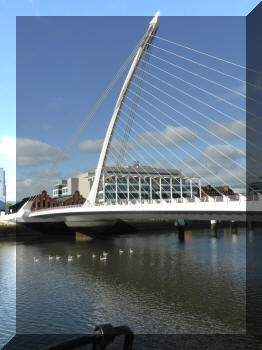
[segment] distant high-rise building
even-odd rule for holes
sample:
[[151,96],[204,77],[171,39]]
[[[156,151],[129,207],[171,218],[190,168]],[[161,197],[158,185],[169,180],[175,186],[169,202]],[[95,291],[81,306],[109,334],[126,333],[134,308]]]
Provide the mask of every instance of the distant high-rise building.
[[0,168],[0,210],[5,210],[6,202],[6,189],[5,176],[5,172],[3,168]]

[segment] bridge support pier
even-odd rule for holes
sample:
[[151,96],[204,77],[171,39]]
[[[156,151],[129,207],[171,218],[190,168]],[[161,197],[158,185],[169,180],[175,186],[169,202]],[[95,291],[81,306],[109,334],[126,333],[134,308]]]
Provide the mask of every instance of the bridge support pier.
[[185,224],[184,219],[178,219],[177,223],[178,227],[178,237],[180,242],[184,242],[185,237],[184,236],[184,232]]
[[211,236],[217,238],[217,220],[210,220],[211,228]]
[[252,221],[247,221],[247,228],[249,232],[253,231],[253,226],[254,226]]
[[238,232],[237,221],[236,223],[233,219],[230,223],[230,227],[232,235],[233,234],[237,234]]

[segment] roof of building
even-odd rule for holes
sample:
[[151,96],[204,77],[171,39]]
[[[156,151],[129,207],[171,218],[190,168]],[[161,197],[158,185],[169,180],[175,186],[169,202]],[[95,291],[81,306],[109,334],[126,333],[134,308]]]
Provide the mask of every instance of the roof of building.
[[72,195],[63,195],[65,196],[56,197],[52,198],[58,202],[62,202],[67,200],[68,199],[72,198]]
[[114,174],[118,173],[125,174],[144,174],[148,175],[152,174],[171,175],[169,174],[181,176],[181,172],[179,170],[175,169],[166,169],[154,168],[150,166],[146,166],[134,165],[133,166],[119,167],[112,167],[114,166],[104,168],[107,174],[110,173],[114,173]]
[[88,172],[80,174],[79,173],[78,178],[84,178],[93,177],[95,174],[95,172]]
[[[227,185],[223,186],[216,186],[206,185],[208,186],[203,186],[201,187],[203,191],[207,193],[214,192],[218,193],[219,194],[234,194],[234,191],[228,186]],[[227,188],[229,189],[226,189]]]

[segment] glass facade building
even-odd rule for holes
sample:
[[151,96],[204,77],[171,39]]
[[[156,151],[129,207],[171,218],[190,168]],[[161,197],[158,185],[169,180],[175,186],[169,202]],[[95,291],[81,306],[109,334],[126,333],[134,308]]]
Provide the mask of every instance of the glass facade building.
[[56,198],[67,194],[67,180],[62,180],[56,184],[53,189],[53,198]]
[[100,184],[98,196],[98,201],[101,202],[107,201],[132,200],[156,200],[178,198],[192,198],[196,196],[199,197],[201,190],[201,184],[199,179],[195,178],[183,177],[179,170],[172,169],[168,170],[155,168],[147,166],[136,165],[123,167],[105,167]]

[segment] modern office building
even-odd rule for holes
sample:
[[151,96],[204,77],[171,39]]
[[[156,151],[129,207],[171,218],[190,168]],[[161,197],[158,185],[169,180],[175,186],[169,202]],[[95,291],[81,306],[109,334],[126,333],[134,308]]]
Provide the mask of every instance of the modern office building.
[[53,190],[53,198],[57,198],[67,194],[66,192],[67,190],[67,180],[61,180],[59,181],[54,185]]
[[132,166],[120,167],[106,167],[102,176],[102,180],[99,187],[98,200],[101,202],[111,200],[109,201],[128,200],[144,200],[166,199],[187,197],[191,198],[195,196],[199,196],[201,184],[198,178],[188,177],[184,177],[179,170],[173,169],[161,169],[148,166],[143,166],[136,162]]
[[0,168],[0,210],[5,210],[6,204],[6,187],[5,176],[5,172],[3,168]]
[[[161,169],[148,166],[143,166],[136,162],[131,166],[119,167],[105,167],[101,179],[98,195],[98,202],[109,201],[148,199],[146,200],[178,198],[186,197],[191,198],[200,194],[201,184],[198,178],[187,177],[183,177],[180,171],[175,169]],[[80,175],[76,178],[70,178],[62,181],[54,186],[53,193],[53,198],[55,198],[72,195],[78,190],[83,197],[87,198],[91,189],[94,180],[95,172],[89,172]]]
[[57,183],[53,188],[53,198],[56,198],[66,196],[71,196],[77,191],[79,191],[83,197],[87,198],[92,186],[95,174],[94,172],[88,172],[81,174],[77,177],[71,178],[66,179],[68,180],[62,180]]
[[65,188],[67,188],[67,180],[63,180],[65,179],[59,181],[54,185],[53,190],[53,198],[61,197],[61,196],[66,194],[65,191],[66,191]]

